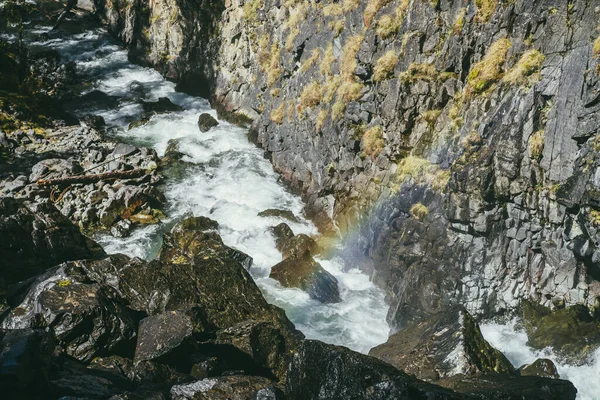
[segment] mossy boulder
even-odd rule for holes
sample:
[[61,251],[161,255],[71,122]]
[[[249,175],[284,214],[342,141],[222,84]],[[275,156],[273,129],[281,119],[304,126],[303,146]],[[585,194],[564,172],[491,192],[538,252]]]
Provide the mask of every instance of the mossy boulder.
[[483,337],[476,321],[464,308],[457,306],[445,312],[437,314],[427,319],[416,322],[391,336],[387,342],[372,349],[369,354],[389,363],[422,379],[434,381],[460,374],[465,375],[474,375],[484,373],[502,373],[510,375],[516,375],[515,369],[505,356],[499,351],[491,346]]
[[528,345],[537,349],[552,347],[559,356],[564,357],[569,363],[582,364],[600,345],[600,321],[593,318],[585,306],[577,305],[552,311],[546,307],[528,302],[524,302],[521,307],[521,314],[524,327],[528,335]]
[[217,120],[209,114],[207,113],[203,113],[199,116],[198,125],[201,132],[208,132],[211,128],[219,125]]
[[323,267],[310,256],[302,257],[289,257],[272,267],[270,277],[278,281],[285,287],[294,287],[299,288],[307,292],[311,298],[318,300],[324,303],[336,303],[341,301],[337,279],[323,268]]

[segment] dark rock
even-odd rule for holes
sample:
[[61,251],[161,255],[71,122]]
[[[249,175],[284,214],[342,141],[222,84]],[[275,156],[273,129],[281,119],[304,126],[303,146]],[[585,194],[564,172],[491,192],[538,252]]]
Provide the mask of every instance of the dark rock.
[[272,217],[283,218],[288,220],[292,222],[298,222],[298,220],[292,211],[288,210],[274,209],[268,209],[259,213],[258,216],[265,217]]
[[92,258],[101,256],[105,253],[96,243],[82,235],[77,227],[65,217],[49,202],[33,203],[4,197],[0,202],[0,235],[3,239],[0,244],[0,278],[6,285],[30,278],[43,272],[48,268],[68,260]]
[[304,234],[298,234],[286,240],[280,241],[276,244],[277,248],[281,251],[283,258],[294,257],[298,258],[309,257],[316,254],[320,251],[319,247],[315,240]]
[[90,92],[79,97],[76,102],[72,103],[73,108],[78,109],[78,108],[93,109],[110,109],[114,108],[118,106],[118,97],[109,95],[101,91],[97,90],[94,90]]
[[54,351],[54,343],[50,334],[40,330],[23,329],[25,330],[0,330],[0,387],[2,387],[2,397],[8,399],[31,398],[39,398],[45,391],[48,384],[48,375],[50,371],[51,358]]
[[275,237],[276,241],[276,246],[279,250],[286,241],[294,236],[293,232],[289,226],[284,223],[278,225],[270,228],[271,231]]
[[514,376],[516,372],[512,365],[501,352],[495,349],[483,338],[478,325],[471,315],[461,307],[454,307],[447,311],[411,325],[391,336],[387,342],[372,349],[368,354],[378,358],[418,378],[433,381],[457,375],[475,375],[485,373],[503,373]]
[[154,113],[143,113],[136,119],[128,124],[128,130],[131,130],[145,125],[149,122],[151,118]]
[[2,327],[6,329],[49,329],[54,335],[58,344],[62,347],[65,353],[79,360],[87,362],[100,355],[115,352],[130,352],[134,346],[133,339],[135,335],[135,323],[122,304],[119,297],[110,288],[94,283],[90,283],[79,275],[76,263],[67,263],[47,272],[36,279],[22,303],[10,312],[3,322]]
[[207,132],[213,127],[218,126],[218,121],[208,113],[203,113],[199,116],[198,125],[201,132]]
[[422,382],[387,364],[377,359],[357,353],[345,348],[326,344],[318,341],[306,340],[301,344],[290,365],[286,382],[286,394],[290,400],[369,399],[459,399],[465,398],[446,389]]
[[571,382],[564,380],[553,379],[529,376],[521,377],[499,374],[489,374],[470,377],[459,375],[437,382],[438,384],[456,391],[465,395],[467,399],[496,400],[575,400],[577,391]]
[[155,102],[150,102],[142,101],[142,105],[144,112],[163,113],[180,111],[183,110],[181,106],[172,103],[170,99],[166,97],[161,97]]
[[83,117],[82,121],[88,126],[96,130],[100,130],[104,128],[106,125],[106,123],[103,117],[98,115],[89,115],[84,117]]
[[191,337],[193,330],[192,319],[182,311],[171,311],[166,313],[147,317],[140,322],[134,362],[156,359],[169,352],[180,345],[187,339]]
[[555,365],[550,359],[538,359],[532,363],[521,366],[518,370],[521,376],[536,376],[546,378],[559,379],[560,376]]
[[301,258],[293,257],[289,257],[272,267],[270,277],[278,281],[285,287],[297,287],[307,292],[310,297],[325,303],[335,303],[341,301],[337,279],[326,270],[310,256],[306,256]]
[[281,389],[273,382],[265,378],[252,376],[231,376],[229,377],[209,378],[182,385],[173,386],[170,391],[171,399],[176,400],[222,400],[271,399],[276,400],[285,398]]

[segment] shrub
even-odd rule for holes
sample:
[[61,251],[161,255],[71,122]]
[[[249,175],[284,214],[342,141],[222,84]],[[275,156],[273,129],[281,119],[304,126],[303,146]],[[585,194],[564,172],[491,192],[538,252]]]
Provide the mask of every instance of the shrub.
[[489,20],[496,10],[498,5],[498,0],[475,0],[475,3],[478,9],[478,20],[485,23]]
[[491,45],[487,53],[484,58],[473,66],[468,77],[468,82],[471,89],[476,93],[482,93],[495,83],[499,81],[502,76],[503,68],[508,51],[512,45],[511,41],[508,39],[499,39]]
[[318,82],[313,82],[306,86],[302,92],[300,99],[300,104],[304,107],[313,107],[317,105],[321,102],[323,90],[321,86]]
[[545,60],[545,56],[537,50],[532,49],[527,51],[522,55],[517,63],[507,72],[502,81],[511,84],[525,84],[529,81],[532,81],[536,79],[528,79],[534,74],[540,71],[542,64]]
[[413,205],[410,210],[411,215],[416,218],[416,219],[421,221],[427,218],[429,214],[428,208],[420,202]]
[[282,124],[285,116],[285,101],[282,101],[282,102],[278,108],[272,110],[270,116],[271,121],[272,121],[280,125]]
[[385,142],[383,136],[383,130],[381,126],[376,126],[367,130],[364,134],[362,139],[363,149],[364,153],[374,159],[379,155],[385,146]]
[[411,63],[406,71],[399,75],[402,81],[412,83],[420,80],[427,81],[433,81],[437,79],[439,73],[433,64],[427,64]]
[[529,145],[530,155],[532,159],[540,160],[542,156],[544,147],[544,142],[545,134],[544,130],[539,130],[532,134],[529,140]]
[[389,50],[391,51],[386,52],[382,57],[378,59],[374,67],[373,74],[373,79],[377,82],[387,78],[393,73],[394,69],[397,64],[399,60],[396,55],[394,50]]

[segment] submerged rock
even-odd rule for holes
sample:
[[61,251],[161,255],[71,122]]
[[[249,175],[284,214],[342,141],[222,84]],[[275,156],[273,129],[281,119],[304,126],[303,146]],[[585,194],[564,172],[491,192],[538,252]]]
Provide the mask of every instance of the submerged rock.
[[499,351],[491,346],[483,337],[477,323],[469,313],[461,307],[454,307],[446,312],[415,323],[392,335],[387,342],[371,349],[369,354],[393,365],[398,368],[419,378],[433,381],[458,375],[475,375],[485,373],[502,373],[510,375],[516,375],[515,369],[505,356]]
[[302,257],[289,257],[272,267],[270,277],[278,281],[285,287],[294,287],[299,288],[307,292],[311,298],[318,300],[324,303],[335,303],[341,301],[337,279],[323,268],[323,267],[310,256]]
[[219,125],[218,121],[208,113],[202,113],[199,117],[198,121],[198,125],[201,132],[208,132],[211,128]]
[[292,222],[298,222],[297,218],[292,211],[288,210],[276,209],[268,209],[258,213],[258,216],[265,217],[272,217],[283,218],[288,220]]
[[160,97],[157,102],[152,102],[142,101],[142,107],[145,112],[160,113],[172,112],[184,110],[181,106],[174,104],[169,98],[165,97]]

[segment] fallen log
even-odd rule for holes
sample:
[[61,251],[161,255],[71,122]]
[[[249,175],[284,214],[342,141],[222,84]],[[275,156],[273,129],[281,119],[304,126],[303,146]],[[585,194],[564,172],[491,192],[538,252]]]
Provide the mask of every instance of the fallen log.
[[105,180],[129,179],[142,177],[147,174],[147,171],[143,169],[133,169],[135,170],[123,171],[119,171],[107,172],[98,174],[69,176],[60,178],[46,179],[41,179],[36,182],[38,186],[68,185],[75,184],[87,184]]

